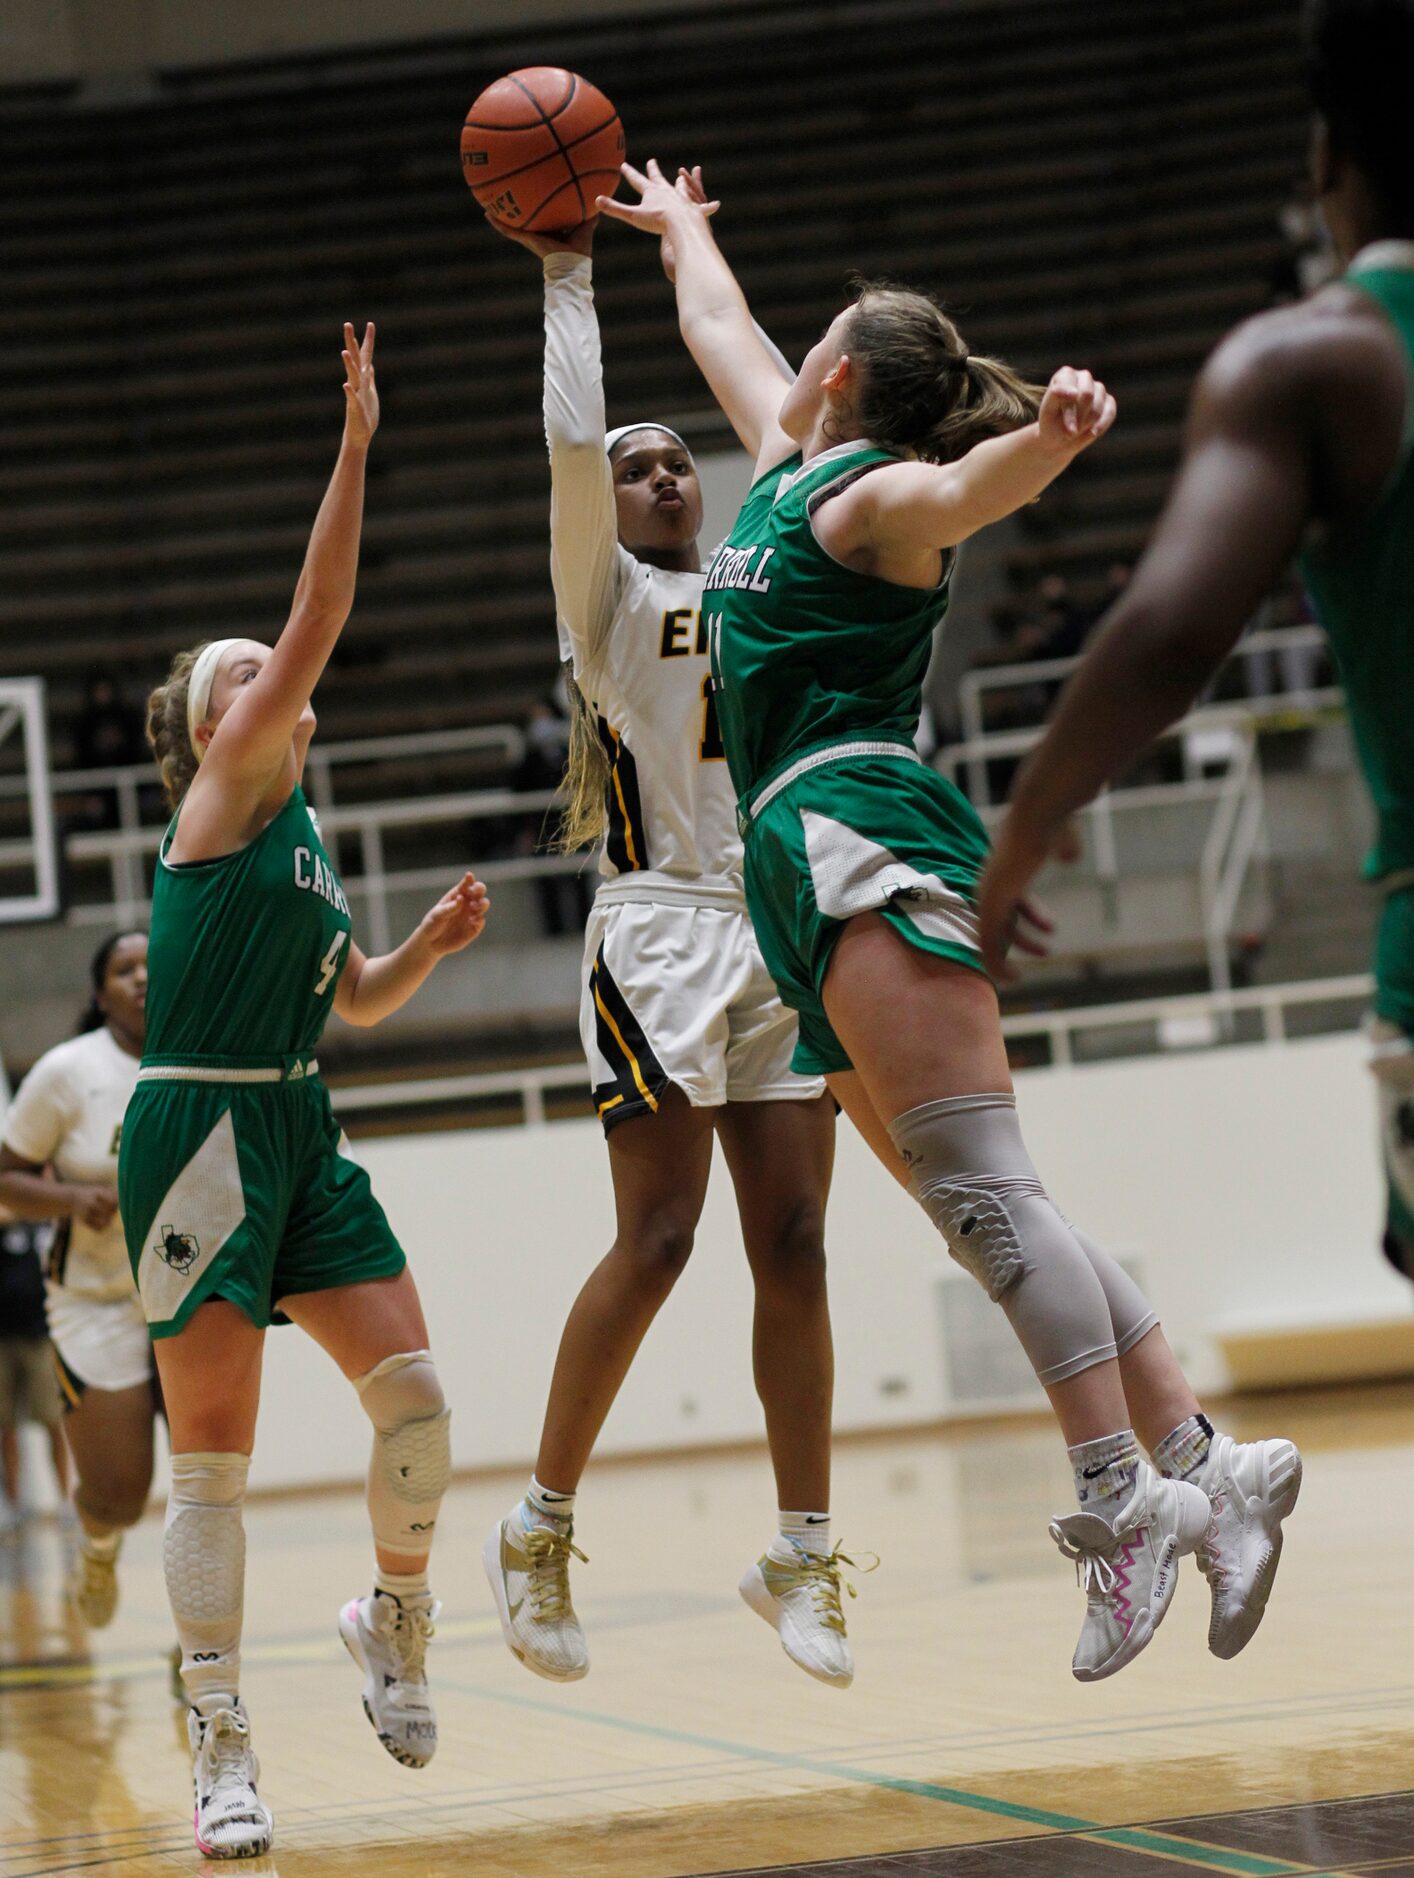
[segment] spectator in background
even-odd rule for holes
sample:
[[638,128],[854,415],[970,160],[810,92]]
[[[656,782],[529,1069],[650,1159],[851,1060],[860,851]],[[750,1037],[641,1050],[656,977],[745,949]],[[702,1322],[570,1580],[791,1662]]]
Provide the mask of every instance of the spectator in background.
[[22,1484],[18,1431],[26,1420],[46,1428],[61,1502],[68,1504],[69,1465],[62,1425],[62,1402],[46,1323],[44,1283],[38,1244],[48,1231],[0,1212],[0,1472],[3,1476],[3,1499],[0,1503],[0,1533],[15,1531],[28,1515]]

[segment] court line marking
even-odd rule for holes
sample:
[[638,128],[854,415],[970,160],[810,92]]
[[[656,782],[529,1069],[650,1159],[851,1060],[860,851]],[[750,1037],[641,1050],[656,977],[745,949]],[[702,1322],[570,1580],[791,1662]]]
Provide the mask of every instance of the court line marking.
[[[1136,1852],[1201,1869],[1239,1874],[1241,1878],[1349,1878],[1333,1867],[1324,1870],[1134,1827],[1105,1828],[1086,1820],[961,1789],[690,1733],[596,1711],[562,1706],[473,1684],[438,1679],[441,1687],[478,1698],[706,1750],[729,1758],[791,1768],[1017,1821],[1089,1841],[1114,1844]],[[0,1672],[0,1686],[61,1686],[110,1676],[166,1674],[166,1665],[148,1657],[94,1664],[13,1667]],[[242,1653],[250,1660],[305,1661],[338,1657],[334,1639],[327,1646],[301,1642],[256,1646]],[[445,1637],[469,1639],[498,1633],[500,1623],[495,1618],[459,1620],[439,1628]]]
[[590,1710],[559,1705],[474,1684],[456,1683],[439,1678],[439,1686],[487,1700],[661,1740],[713,1751],[739,1759],[797,1769],[856,1784],[933,1800],[966,1810],[1045,1827],[1084,1840],[1118,1845],[1139,1853],[1208,1870],[1240,1874],[1242,1878],[1345,1878],[1345,1874],[1158,1833],[1142,1827],[1103,1827],[1087,1820],[936,1783],[880,1774],[844,1764],[789,1754]]

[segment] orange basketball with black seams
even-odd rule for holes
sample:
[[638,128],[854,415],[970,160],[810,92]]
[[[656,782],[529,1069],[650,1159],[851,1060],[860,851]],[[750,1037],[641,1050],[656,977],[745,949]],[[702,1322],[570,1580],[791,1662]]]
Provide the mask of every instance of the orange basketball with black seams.
[[460,139],[463,174],[478,202],[492,217],[509,227],[536,233],[566,232],[593,216],[597,197],[615,192],[625,151],[624,131],[615,107],[598,89],[576,73],[558,67],[531,67],[512,72],[486,88],[470,107]]

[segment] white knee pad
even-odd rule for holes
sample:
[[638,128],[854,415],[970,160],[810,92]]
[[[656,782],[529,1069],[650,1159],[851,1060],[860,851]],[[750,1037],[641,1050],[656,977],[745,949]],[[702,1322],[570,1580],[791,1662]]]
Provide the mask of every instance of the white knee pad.
[[1042,1384],[1055,1384],[1116,1355],[1114,1333],[1102,1280],[1045,1192],[1023,1144],[1012,1095],[986,1094],[935,1101],[910,1110],[890,1124],[890,1136],[909,1168],[910,1190],[945,1238],[950,1254],[1003,1308]]
[[430,1549],[438,1511],[450,1477],[449,1413],[431,1354],[425,1350],[389,1356],[354,1383],[375,1430],[366,1494],[376,1542],[387,1550],[409,1556],[424,1556]]
[[250,1458],[242,1453],[186,1452],[171,1456],[171,1485],[163,1537],[164,1576],[183,1654],[182,1673],[191,1701],[199,1705],[203,1696],[238,1694],[245,1552],[242,1512]]

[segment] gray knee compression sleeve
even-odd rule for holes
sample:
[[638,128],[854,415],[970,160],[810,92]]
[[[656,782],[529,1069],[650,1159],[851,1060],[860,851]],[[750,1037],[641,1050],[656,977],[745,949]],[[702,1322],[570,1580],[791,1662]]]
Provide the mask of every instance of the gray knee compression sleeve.
[[1073,1222],[1067,1221],[1073,1235],[1095,1272],[1104,1291],[1118,1355],[1123,1356],[1159,1323],[1159,1317],[1137,1284],[1114,1258]]
[[889,1134],[909,1168],[910,1190],[942,1234],[953,1257],[1000,1303],[1043,1385],[1060,1382],[1117,1354],[1104,1288],[1094,1268],[1046,1194],[1022,1142],[1013,1096],[990,1094],[940,1100],[909,1110],[890,1125]]
[[449,1414],[431,1354],[425,1350],[391,1356],[355,1381],[362,1403],[376,1429],[368,1479],[368,1504],[376,1541],[388,1551],[418,1558],[429,1553],[439,1508],[450,1477]]

